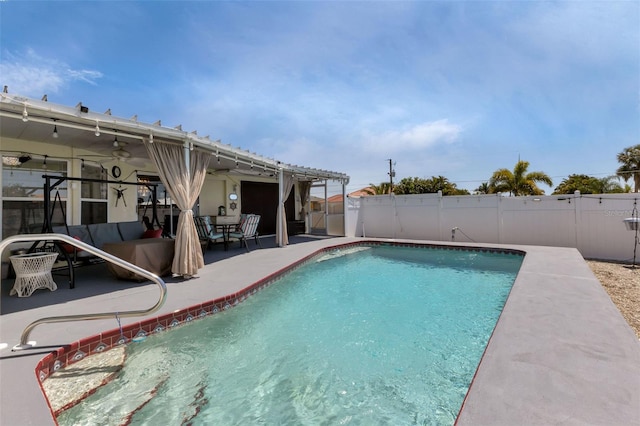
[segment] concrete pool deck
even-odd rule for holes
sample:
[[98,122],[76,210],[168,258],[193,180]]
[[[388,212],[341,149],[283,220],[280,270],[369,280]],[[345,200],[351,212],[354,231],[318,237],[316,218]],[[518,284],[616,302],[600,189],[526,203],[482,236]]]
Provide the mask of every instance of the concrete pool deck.
[[[233,293],[323,248],[352,242],[385,241],[475,247],[494,247],[514,249],[526,252],[523,264],[473,381],[457,421],[457,425],[593,424],[600,425],[625,425],[640,424],[640,343],[577,250],[566,248],[481,244],[463,244],[423,241],[352,238],[335,238],[323,239],[292,237],[293,244],[285,248],[276,247],[225,252],[210,249],[205,256],[206,266],[191,280],[167,279],[168,297],[164,306],[152,317]],[[29,338],[38,342],[33,349],[13,353],[10,348],[19,342],[22,331],[31,321],[48,316],[147,308],[157,301],[158,289],[153,283],[139,284],[114,280],[105,272],[99,277],[91,270],[105,265],[78,269],[77,287],[71,291],[61,278],[56,292],[40,290],[28,298],[9,297],[7,285],[4,280],[0,302],[0,342],[8,344],[0,352],[0,424],[4,426],[54,424],[34,371],[39,360],[55,348],[118,326],[115,320],[103,320],[47,324],[36,327]],[[123,325],[140,321],[140,318],[124,318]]]

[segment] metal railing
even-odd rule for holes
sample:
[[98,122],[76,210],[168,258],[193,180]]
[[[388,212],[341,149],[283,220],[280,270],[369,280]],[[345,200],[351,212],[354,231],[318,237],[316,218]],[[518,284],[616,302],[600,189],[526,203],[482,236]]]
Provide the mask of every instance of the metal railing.
[[18,242],[55,241],[63,242],[69,244],[146,278],[156,283],[160,290],[160,296],[156,304],[147,309],[141,310],[135,310],[120,312],[110,312],[87,314],[66,315],[41,318],[29,324],[22,333],[20,343],[12,348],[13,351],[25,349],[32,347],[28,340],[30,333],[36,326],[47,323],[52,323],[113,318],[117,320],[124,317],[144,316],[155,312],[162,307],[165,302],[167,295],[167,289],[163,280],[155,274],[112,255],[105,252],[93,246],[66,235],[53,233],[46,233],[44,234],[25,234],[8,237],[0,242],[0,256],[10,244]]

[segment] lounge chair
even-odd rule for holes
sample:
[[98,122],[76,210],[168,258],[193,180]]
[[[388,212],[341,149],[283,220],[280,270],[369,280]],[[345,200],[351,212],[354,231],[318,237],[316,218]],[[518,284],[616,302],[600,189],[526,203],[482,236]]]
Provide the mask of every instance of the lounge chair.
[[241,222],[238,229],[229,233],[229,238],[236,238],[240,240],[241,247],[243,243],[249,253],[249,248],[247,240],[250,238],[254,238],[256,245],[262,248],[261,243],[259,239],[258,227],[260,220],[261,216],[253,214],[247,214]]
[[217,240],[221,239],[225,240],[225,249],[226,247],[226,241],[224,237],[224,233],[216,231],[212,225],[209,216],[199,216],[194,218],[194,222],[198,233],[198,237],[203,244],[204,249],[209,248],[210,244],[214,243]]

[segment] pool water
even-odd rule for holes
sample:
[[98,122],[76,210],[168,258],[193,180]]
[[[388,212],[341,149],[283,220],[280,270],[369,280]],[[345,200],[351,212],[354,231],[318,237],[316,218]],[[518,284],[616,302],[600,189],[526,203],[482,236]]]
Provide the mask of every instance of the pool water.
[[59,425],[104,424],[282,425],[359,424],[366,425],[453,424],[490,336],[506,300],[523,258],[512,254],[426,248],[375,246],[332,252],[307,263],[234,308],[168,332],[149,336],[144,342],[128,345],[126,365],[119,376],[81,403],[58,416]]

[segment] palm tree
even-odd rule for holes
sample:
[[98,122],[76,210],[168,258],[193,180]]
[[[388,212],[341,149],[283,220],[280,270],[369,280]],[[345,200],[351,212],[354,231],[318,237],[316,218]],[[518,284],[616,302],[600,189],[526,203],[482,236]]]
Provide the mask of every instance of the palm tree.
[[623,193],[624,190],[617,181],[620,178],[617,176],[606,176],[608,177],[599,178],[594,184],[595,193]]
[[474,190],[474,194],[489,194],[492,192],[492,188],[490,187],[489,182],[482,182],[479,187]]
[[610,176],[602,178],[598,178],[582,174],[572,174],[562,181],[555,189],[553,194],[572,194],[577,190],[584,194],[622,193],[623,189],[617,181],[620,178],[616,176]]
[[634,192],[638,192],[640,188],[640,145],[637,145],[625,148],[622,152],[617,155],[617,161],[622,164],[616,171],[616,175],[621,176],[626,183],[632,176],[634,181]]
[[368,188],[364,189],[364,192],[368,193],[370,195],[382,195],[389,194],[391,186],[390,187],[390,182],[383,182],[379,184],[381,185],[376,185],[371,183]]
[[494,192],[508,192],[514,196],[527,195],[541,195],[545,193],[537,185],[538,181],[551,186],[553,185],[551,178],[543,172],[534,172],[526,173],[530,163],[526,161],[518,161],[515,166],[513,172],[507,169],[500,169],[494,172],[490,180],[489,184],[493,189]]

